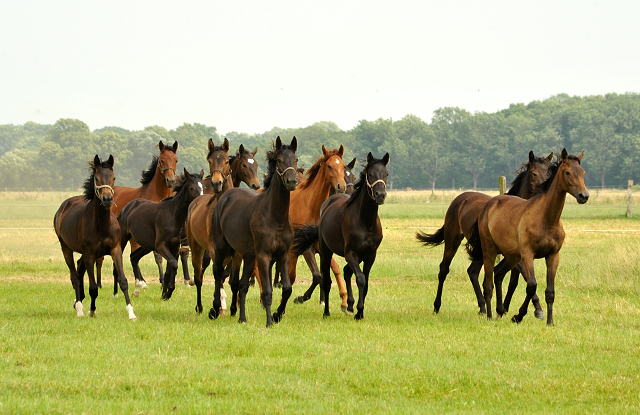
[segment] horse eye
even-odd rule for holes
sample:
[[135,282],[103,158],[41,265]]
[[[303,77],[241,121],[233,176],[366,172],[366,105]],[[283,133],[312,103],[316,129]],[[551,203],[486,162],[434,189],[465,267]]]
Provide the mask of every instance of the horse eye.
[[532,174],[534,177],[538,176],[538,173],[536,172],[532,172]]
[[332,169],[332,166],[330,165],[327,166],[329,167],[327,168]]
[[570,175],[570,172],[568,171],[565,172],[566,175]]

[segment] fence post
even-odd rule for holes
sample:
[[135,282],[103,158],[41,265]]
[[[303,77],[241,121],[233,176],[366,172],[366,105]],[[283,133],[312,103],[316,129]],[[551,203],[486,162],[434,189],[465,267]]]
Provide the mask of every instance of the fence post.
[[506,193],[506,176],[500,176],[499,179],[499,194],[502,195]]
[[627,207],[627,211],[626,216],[630,218],[631,217],[632,217],[631,205],[632,201],[632,194],[633,180],[629,180],[628,183],[628,190]]

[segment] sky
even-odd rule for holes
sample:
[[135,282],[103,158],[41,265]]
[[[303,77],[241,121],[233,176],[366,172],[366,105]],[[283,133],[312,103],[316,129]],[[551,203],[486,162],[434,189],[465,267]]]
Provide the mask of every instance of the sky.
[[345,130],[353,128],[361,120],[400,119],[411,113],[429,121],[435,109],[448,106],[493,113],[514,103],[528,103],[562,93],[581,96],[640,91],[640,1],[383,1],[130,1],[52,1],[0,0],[0,124],[54,123],[61,118],[82,119],[93,130],[112,125],[136,131],[155,124],[171,130],[187,122],[216,126],[221,135],[230,132],[262,133],[274,127],[293,128],[304,127],[319,121],[332,121]]

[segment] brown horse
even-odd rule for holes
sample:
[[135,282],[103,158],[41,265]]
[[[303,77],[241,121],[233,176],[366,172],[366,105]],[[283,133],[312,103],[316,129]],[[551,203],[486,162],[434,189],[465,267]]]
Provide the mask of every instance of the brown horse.
[[[222,187],[213,194],[205,194],[196,198],[189,206],[185,229],[187,240],[192,256],[191,260],[194,270],[194,282],[197,289],[197,297],[196,312],[202,313],[201,291],[204,269],[203,260],[206,256],[207,265],[214,254],[213,240],[209,237],[211,229],[211,222],[214,210],[221,195],[226,191],[234,187],[232,180],[224,180]],[[228,153],[229,147],[227,139],[221,146],[215,146],[212,140],[209,140],[208,147],[209,152],[207,158],[211,176],[214,182],[218,180],[217,176],[228,177],[231,171]],[[223,290],[221,294],[221,309],[226,311],[226,295]]]
[[[112,211],[117,217],[126,204],[135,199],[140,198],[158,202],[171,195],[172,188],[176,181],[177,158],[176,153],[178,146],[177,140],[172,146],[166,146],[161,140],[158,145],[160,152],[159,156],[154,155],[148,169],[143,171],[140,181],[142,186],[137,188],[117,186],[114,189],[114,202],[111,208]],[[98,286],[101,287],[101,271],[103,259],[101,257],[97,262],[97,266]],[[156,261],[158,265],[162,276],[162,256],[156,256]],[[146,284],[143,279],[140,281],[136,280],[137,288],[146,288]],[[131,244],[132,252],[139,246],[132,240]],[[117,285],[114,283],[114,296],[117,295]]]
[[[476,222],[482,207],[492,198],[486,194],[475,192],[464,192],[454,199],[446,212],[444,225],[433,234],[418,232],[415,237],[426,246],[438,246],[444,242],[445,247],[438,277],[438,287],[434,305],[434,313],[438,313],[441,305],[443,286],[450,269],[450,265],[463,239],[471,237],[473,226]],[[508,194],[525,199],[531,198],[535,192],[538,185],[548,178],[548,167],[553,157],[553,152],[545,158],[537,157],[530,150],[528,161],[522,166],[512,184]],[[483,262],[479,260],[471,263],[467,270],[468,274],[476,295],[480,314],[486,314],[485,303],[478,280],[478,276]],[[543,312],[538,297],[534,296],[533,301],[536,311],[536,316],[543,317]],[[515,267],[511,274],[517,284],[519,273]]]
[[[84,316],[82,302],[85,298],[83,276],[85,269],[89,277],[91,303],[89,316],[95,316],[96,307],[95,302],[98,295],[98,288],[94,272],[94,262],[105,255],[112,256],[115,267],[114,271],[125,297],[126,307],[130,320],[136,319],[129,297],[127,281],[124,274],[120,236],[120,228],[116,217],[110,209],[113,203],[115,175],[113,171],[114,160],[112,155],[105,163],[96,155],[93,161],[89,163],[91,175],[84,183],[84,197],[78,196],[67,199],[61,205],[54,217],[54,229],[59,240],[66,263],[70,271],[71,280],[75,293],[74,307],[78,317]],[[78,270],[76,270],[72,252],[78,252],[82,255],[78,263]]]
[[[234,156],[229,156],[230,172],[231,178],[233,182],[233,187],[240,187],[240,184],[243,182],[250,188],[257,190],[261,187],[257,171],[258,167],[258,164],[254,157],[258,150],[257,146],[252,152],[247,151],[242,144]],[[207,176],[203,181],[203,185],[205,194],[212,194],[216,193],[213,189],[211,183],[211,177]],[[226,137],[224,141],[228,144]]]
[[[262,290],[261,298],[267,317],[266,323],[267,327],[280,320],[292,291],[289,275],[289,260],[288,253],[293,237],[289,211],[291,193],[297,186],[296,168],[297,162],[297,139],[294,137],[290,145],[284,145],[278,136],[273,149],[267,153],[268,173],[264,183],[264,191],[259,193],[251,189],[239,188],[230,189],[221,196],[213,213],[210,234],[214,247],[214,270],[215,284],[213,306],[208,313],[210,318],[217,318],[221,307],[220,290],[222,286],[225,259],[236,253],[242,255],[244,264],[240,286],[239,301],[240,311],[239,322],[246,322],[245,301],[249,283],[249,278],[257,264]],[[271,315],[272,294],[271,271],[274,261],[283,272],[283,288],[282,301],[275,314]]]
[[175,287],[175,277],[177,272],[181,233],[184,226],[189,205],[196,197],[203,194],[201,181],[204,173],[190,174],[185,167],[183,176],[174,187],[175,195],[156,202],[144,199],[135,199],[126,205],[118,218],[121,230],[121,244],[124,248],[129,240],[135,239],[140,247],[132,251],[130,257],[136,279],[142,278],[138,264],[139,260],[148,253],[154,251],[158,253],[167,260],[167,268],[162,285],[162,299],[169,300]]
[[[483,283],[485,302],[487,306],[487,317],[491,318],[490,300],[492,296],[494,277],[496,286],[497,310],[499,314],[504,314],[501,286],[505,273],[521,262],[527,284],[525,300],[518,313],[511,320],[520,323],[526,314],[529,303],[536,291],[537,286],[533,260],[537,258],[545,258],[547,269],[547,287],[545,291],[545,297],[547,305],[547,325],[553,325],[553,313],[555,275],[559,262],[559,252],[563,244],[565,234],[562,225],[561,217],[567,193],[575,197],[579,205],[588,202],[589,193],[584,184],[585,172],[580,165],[584,152],[577,156],[570,155],[563,148],[559,161],[552,163],[549,167],[550,177],[539,186],[540,192],[528,200],[506,195],[496,196],[486,203],[479,216],[476,230],[467,244],[469,252],[474,261],[482,260],[485,271],[485,278]],[[504,258],[494,269],[495,259],[498,254],[502,254]]]
[[[331,280],[329,272],[331,259],[334,253],[344,257],[347,263],[343,270],[348,292],[348,303],[349,311],[353,311],[354,300],[350,283],[351,277],[355,273],[359,294],[357,309],[354,319],[359,320],[363,318],[364,302],[367,294],[370,271],[375,260],[377,251],[383,237],[381,223],[378,214],[378,206],[384,203],[386,196],[386,184],[388,173],[386,166],[390,160],[388,152],[382,159],[375,159],[370,152],[367,157],[367,163],[354,187],[354,193],[349,196],[341,194],[331,196],[322,206],[320,219],[318,225],[310,225],[297,229],[294,248],[296,253],[302,253],[319,239],[319,248],[323,286],[325,294],[325,302],[324,317],[330,316],[329,299]],[[362,262],[363,268],[359,269]]]

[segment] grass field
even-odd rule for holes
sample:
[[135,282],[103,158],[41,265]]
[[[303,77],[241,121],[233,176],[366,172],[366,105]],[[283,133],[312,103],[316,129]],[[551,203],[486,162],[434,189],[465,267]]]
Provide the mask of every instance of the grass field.
[[[335,284],[331,293],[332,317],[324,319],[316,297],[301,306],[290,302],[282,322],[267,330],[255,287],[249,290],[246,326],[227,316],[214,321],[195,313],[195,289],[179,284],[170,302],[161,301],[156,268],[151,256],[142,261],[142,271],[151,287],[133,301],[138,321],[128,322],[123,298],[112,298],[112,279],[107,277],[97,302],[97,318],[76,318],[72,306],[74,295],[58,243],[52,228],[53,213],[68,193],[0,193],[0,413],[470,413],[637,413],[640,404],[640,210],[634,198],[635,218],[626,218],[626,191],[592,191],[592,199],[584,206],[569,199],[562,217],[567,234],[556,281],[554,328],[528,314],[520,326],[506,319],[491,320],[478,316],[476,300],[465,272],[468,262],[462,249],[455,258],[445,286],[440,315],[431,314],[442,247],[426,249],[414,240],[416,228],[431,232],[441,226],[446,208],[456,192],[392,192],[381,211],[385,235],[372,273],[363,322],[341,314]],[[310,273],[301,265],[293,296],[300,295],[308,287]],[[204,290],[205,311],[210,307],[213,291],[211,272],[206,273]],[[545,291],[544,261],[537,261],[538,293]],[[525,295],[522,282],[512,304],[511,316]],[[124,268],[130,283],[133,278],[128,258]]]

